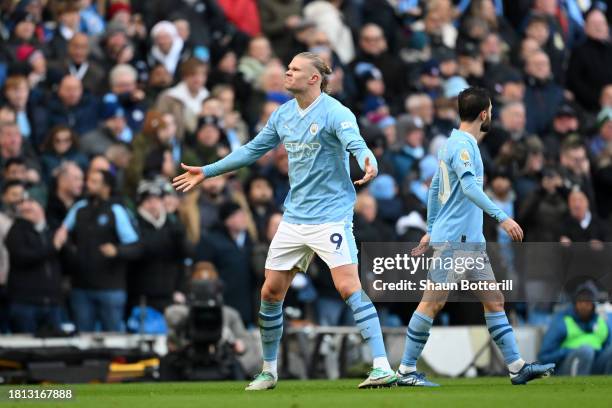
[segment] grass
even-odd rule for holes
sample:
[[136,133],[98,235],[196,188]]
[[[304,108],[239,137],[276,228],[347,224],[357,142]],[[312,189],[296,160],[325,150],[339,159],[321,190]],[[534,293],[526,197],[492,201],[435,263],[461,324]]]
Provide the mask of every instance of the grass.
[[124,407],[134,408],[173,407],[223,408],[230,407],[251,408],[264,407],[268,408],[283,407],[295,408],[310,407],[324,408],[395,407],[415,407],[419,408],[434,407],[507,407],[520,408],[543,407],[576,407],[585,408],[612,407],[612,376],[574,378],[556,377],[535,381],[526,386],[511,386],[507,378],[438,379],[442,388],[395,387],[390,389],[357,390],[358,379],[330,381],[324,380],[302,381],[281,381],[275,390],[260,392],[243,392],[245,382],[154,383],[108,384],[96,384],[61,386],[51,386],[61,388],[71,388],[75,395],[74,400],[67,402],[55,401],[39,402],[11,402],[7,400],[7,392],[10,386],[0,386],[0,407],[24,407],[65,406],[69,408],[85,407],[89,408]]

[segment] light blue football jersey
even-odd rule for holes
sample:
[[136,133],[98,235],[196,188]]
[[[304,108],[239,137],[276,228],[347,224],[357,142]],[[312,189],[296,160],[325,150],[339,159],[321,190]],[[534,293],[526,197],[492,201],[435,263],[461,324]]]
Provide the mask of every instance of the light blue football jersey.
[[346,220],[352,220],[353,208],[356,196],[349,169],[349,151],[356,157],[363,170],[365,158],[369,157],[371,165],[377,168],[376,159],[365,143],[360,134],[356,119],[352,112],[331,96],[323,93],[305,110],[300,109],[294,98],[279,107],[271,116],[267,124],[254,139],[217,162],[203,167],[204,175],[211,177],[249,165],[282,142],[288,152],[289,181],[290,189],[284,203],[285,211],[283,217],[285,221],[296,224],[316,224]]
[[[436,182],[438,192],[437,196],[439,209],[431,230],[431,243],[456,242],[479,243],[485,242],[483,231],[483,211],[463,193],[460,181],[461,177],[468,172],[474,175],[477,184],[482,191],[484,179],[484,168],[479,149],[475,138],[469,134],[458,129],[454,129],[445,144],[438,152],[439,167],[432,183]],[[428,207],[428,212],[433,210]]]

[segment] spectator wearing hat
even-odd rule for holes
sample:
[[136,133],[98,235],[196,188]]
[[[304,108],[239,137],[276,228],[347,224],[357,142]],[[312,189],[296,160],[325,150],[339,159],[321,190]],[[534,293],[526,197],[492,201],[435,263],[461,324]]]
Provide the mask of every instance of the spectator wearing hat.
[[443,96],[443,85],[439,65],[436,60],[429,60],[423,64],[420,70],[420,75],[416,87],[417,92],[425,93],[431,97],[433,101],[439,96]]
[[599,131],[597,134],[592,137],[589,143],[589,149],[590,153],[593,157],[598,158],[606,147],[612,144],[612,107],[606,107],[601,110],[597,116],[597,123]]
[[563,89],[552,80],[550,60],[546,53],[541,51],[531,54],[527,57],[525,69],[526,79],[526,88],[524,100],[527,115],[526,128],[528,132],[542,135],[549,130],[550,124],[563,101],[564,96]]
[[29,55],[36,49],[40,48],[42,44],[41,38],[37,34],[37,21],[36,16],[30,13],[25,8],[14,12],[10,17],[9,21],[13,24],[10,37],[7,42],[7,46],[14,61],[21,62],[25,61]]
[[177,85],[161,93],[157,101],[156,106],[157,110],[164,113],[170,113],[176,118],[177,128],[177,137],[181,140],[185,140],[186,133],[193,133],[197,130],[198,120],[203,101],[208,98],[210,93],[206,88],[207,72],[207,66],[201,61],[192,57],[180,65],[181,80]]
[[458,75],[466,79],[471,86],[487,87],[487,79],[484,74],[485,70],[484,60],[476,43],[469,41],[465,41],[457,45]]
[[597,374],[612,375],[612,348],[611,334],[612,328],[609,321],[597,313],[596,309],[598,294],[598,289],[592,282],[588,281],[577,287],[573,299],[573,303],[565,310],[555,315],[543,338],[538,359],[544,363],[556,363],[558,368],[556,373],[560,375],[579,376]]
[[227,155],[230,151],[229,144],[225,133],[221,125],[220,120],[215,116],[207,115],[199,118],[198,123],[198,127],[195,139],[195,145],[191,148],[186,148],[184,156],[184,163],[191,165],[198,163],[211,163]]
[[125,63],[120,63],[110,70],[109,77],[110,92],[104,95],[103,100],[104,103],[116,103],[120,105],[124,112],[126,121],[131,133],[127,142],[131,142],[131,138],[140,131],[143,124],[147,107],[144,102],[145,96],[145,92],[137,87],[137,82],[138,74],[135,68],[130,65]]
[[245,325],[253,324],[254,320],[253,312],[254,292],[254,274],[251,263],[252,251],[252,242],[247,230],[247,220],[245,211],[237,204],[233,202],[227,202],[219,208],[219,223],[216,228],[207,234],[203,234],[196,248],[195,261],[207,261],[212,262],[219,272],[219,276],[225,284],[224,289],[224,296],[226,304],[238,310]]
[[49,105],[48,118],[48,128],[63,125],[69,127],[79,135],[83,135],[89,131],[95,129],[98,119],[98,102],[89,94],[84,92],[81,80],[77,77],[73,75],[67,75],[62,78],[59,84],[57,91],[51,98]]
[[129,263],[128,286],[128,310],[143,303],[163,313],[164,309],[175,301],[184,298],[183,294],[186,278],[185,262],[191,253],[191,248],[186,238],[185,229],[178,219],[168,216],[163,201],[163,192],[160,184],[149,180],[142,180],[137,189],[138,199],[137,222],[141,238],[142,252],[139,258]]
[[517,219],[525,229],[525,241],[530,242],[556,242],[559,240],[561,223],[566,215],[567,211],[567,201],[562,191],[562,179],[557,169],[553,167],[545,167],[542,172],[542,177],[539,187],[525,198],[518,209],[518,214]]
[[594,9],[587,14],[585,21],[585,31],[587,38],[584,43],[575,47],[572,51],[567,72],[567,86],[573,92],[581,106],[590,112],[597,112],[600,90],[606,85],[612,83],[612,70],[608,69],[612,64],[612,44],[610,40],[609,24],[603,11]]
[[53,62],[49,64],[49,77],[53,80],[58,80],[69,74],[74,76],[81,80],[84,91],[88,92],[93,95],[101,95],[108,89],[106,74],[102,67],[90,57],[91,47],[89,37],[83,33],[77,33],[68,41],[66,58]]
[[77,330],[84,332],[94,331],[98,322],[102,331],[123,331],[123,321],[126,299],[128,261],[140,259],[142,248],[139,237],[125,208],[113,200],[113,192],[115,188],[115,179],[108,171],[91,171],[87,174],[86,185],[86,199],[79,201],[72,206],[62,224],[56,233],[56,239],[60,240],[69,238],[69,254],[73,271],[72,282],[71,303]]
[[173,77],[177,73],[180,63],[188,59],[191,51],[186,48],[183,40],[179,35],[177,30],[174,24],[168,21],[160,21],[154,25],[150,32],[150,36],[153,44],[147,58],[148,65],[151,67],[157,64],[162,64]]
[[599,242],[600,244],[607,241],[608,233],[604,223],[599,219],[598,215],[591,211],[589,207],[589,200],[586,194],[579,190],[575,189],[570,192],[568,198],[568,204],[569,214],[562,223],[560,242]]
[[7,283],[11,329],[12,333],[29,333],[33,334],[44,328],[53,331],[58,331],[61,323],[62,309],[62,270],[59,258],[59,252],[65,243],[65,237],[59,235],[54,237],[47,224],[44,211],[41,205],[31,198],[27,198],[17,205],[18,216],[9,231],[5,241],[10,258],[10,272]]
[[97,128],[84,134],[80,140],[80,150],[89,157],[97,155],[104,155],[108,150],[112,146],[119,143],[127,143],[131,138],[131,131],[127,125],[124,109],[117,102],[103,102],[99,114],[100,123]]
[[544,144],[546,160],[550,163],[554,163],[559,159],[560,146],[569,135],[574,134],[579,130],[580,126],[578,115],[573,106],[568,103],[563,103],[558,109],[552,121],[552,128],[550,132],[542,137],[542,141]]

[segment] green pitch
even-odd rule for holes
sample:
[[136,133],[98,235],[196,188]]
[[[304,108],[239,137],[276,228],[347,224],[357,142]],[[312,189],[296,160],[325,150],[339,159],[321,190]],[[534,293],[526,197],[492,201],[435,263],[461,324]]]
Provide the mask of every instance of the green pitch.
[[243,391],[246,382],[155,383],[83,385],[69,386],[75,394],[75,399],[69,402],[52,402],[12,403],[7,400],[7,391],[10,386],[0,386],[0,408],[12,406],[19,407],[31,406],[41,408],[46,406],[74,408],[81,407],[93,408],[122,407],[136,408],[173,407],[223,408],[230,407],[250,408],[301,407],[336,408],[414,407],[418,408],[437,407],[485,407],[489,408],[574,407],[585,408],[612,407],[612,376],[572,378],[555,377],[537,381],[525,386],[511,386],[507,378],[449,379],[438,379],[442,388],[400,388],[361,390],[356,389],[359,379],[332,381],[321,380],[313,381],[281,381],[275,390],[249,393]]

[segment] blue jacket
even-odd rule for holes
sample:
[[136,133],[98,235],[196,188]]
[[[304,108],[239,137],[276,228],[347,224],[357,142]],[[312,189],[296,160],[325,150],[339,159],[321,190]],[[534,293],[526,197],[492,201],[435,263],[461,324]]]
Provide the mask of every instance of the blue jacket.
[[540,135],[547,131],[564,97],[562,88],[551,80],[545,81],[538,80],[532,77],[528,77],[526,81],[527,85],[525,92],[524,101],[526,112],[526,130],[530,133],[534,133]]
[[[543,338],[539,355],[538,356],[539,361],[543,363],[560,363],[567,355],[571,351],[568,349],[562,349],[561,345],[566,338],[567,334],[566,326],[564,320],[565,316],[571,316],[583,331],[590,331],[597,320],[598,314],[594,313],[591,319],[586,322],[581,321],[577,315],[573,305],[567,309],[555,315],[548,329]],[[609,334],[602,348],[605,349],[611,342],[611,336]],[[609,320],[608,327],[611,328]],[[612,329],[608,331],[612,334]]]
[[96,99],[85,92],[77,105],[72,107],[66,107],[55,94],[49,102],[48,125],[49,129],[57,125],[65,125],[71,128],[80,136],[91,130],[96,128],[98,121],[98,103]]

